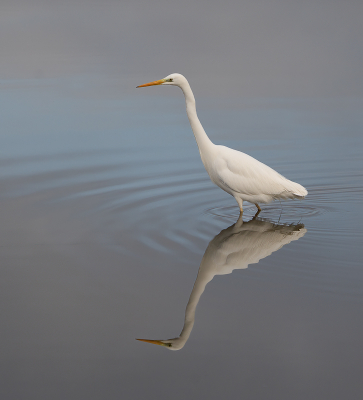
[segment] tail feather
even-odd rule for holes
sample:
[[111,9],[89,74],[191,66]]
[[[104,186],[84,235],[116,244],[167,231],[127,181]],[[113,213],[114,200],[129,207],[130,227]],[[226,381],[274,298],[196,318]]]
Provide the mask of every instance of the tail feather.
[[301,198],[304,198],[308,193],[308,191],[302,186],[298,184],[296,185],[298,185],[297,190],[296,188],[293,192],[293,193],[296,197],[297,196]]
[[[288,184],[284,185],[285,187],[285,196],[282,197],[285,197],[303,199],[308,193],[308,191],[301,185],[295,182],[289,181],[288,180]],[[288,196],[287,194],[288,192]]]
[[297,183],[293,182],[292,183],[294,184],[292,189],[291,192],[293,195],[299,198],[303,199],[308,193],[308,192],[304,187]]

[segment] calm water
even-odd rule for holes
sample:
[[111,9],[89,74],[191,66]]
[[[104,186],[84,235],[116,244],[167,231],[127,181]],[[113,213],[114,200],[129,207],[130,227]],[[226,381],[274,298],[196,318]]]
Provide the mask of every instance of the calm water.
[[[204,169],[186,117],[182,95],[178,90],[128,93],[101,90],[91,80],[7,81],[0,85],[1,115],[0,185],[1,245],[1,399],[126,399],[149,398],[168,399],[235,398],[258,399],[357,399],[363,396],[362,370],[363,366],[363,265],[363,210],[363,98],[306,99],[197,99],[199,116],[212,140],[248,153],[308,188],[309,194],[306,200],[267,204],[254,220],[255,207],[246,203],[243,221],[238,220],[238,208],[234,199],[213,185]],[[157,340],[176,338],[165,347],[134,340],[138,338]]]

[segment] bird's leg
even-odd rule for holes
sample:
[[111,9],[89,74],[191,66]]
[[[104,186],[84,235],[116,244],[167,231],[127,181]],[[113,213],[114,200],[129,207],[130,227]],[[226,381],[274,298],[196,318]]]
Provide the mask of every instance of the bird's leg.
[[237,197],[235,197],[236,202],[237,201],[240,211],[240,217],[243,213],[243,200],[241,198]]
[[242,224],[243,226],[243,212],[240,212],[238,219],[234,225],[234,227],[238,229],[241,228]]
[[238,221],[242,221],[243,219],[243,210],[240,209],[239,218],[238,216]]
[[260,212],[260,210],[257,210],[257,211],[253,218],[251,219],[254,220],[255,220],[259,214]]
[[258,210],[259,213],[261,210],[260,206],[256,203],[254,203]]

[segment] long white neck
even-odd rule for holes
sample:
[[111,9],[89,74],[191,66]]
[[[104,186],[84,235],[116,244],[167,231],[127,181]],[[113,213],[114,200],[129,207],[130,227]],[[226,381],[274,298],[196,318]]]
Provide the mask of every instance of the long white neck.
[[189,84],[186,80],[181,86],[180,86],[184,94],[186,102],[186,107],[187,115],[197,143],[201,156],[206,150],[214,145],[208,137],[203,127],[198,118],[196,110],[196,104],[194,96]]

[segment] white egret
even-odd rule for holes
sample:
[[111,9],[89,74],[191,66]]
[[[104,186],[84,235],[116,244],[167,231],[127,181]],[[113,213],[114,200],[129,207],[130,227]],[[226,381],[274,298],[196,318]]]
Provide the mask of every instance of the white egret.
[[228,228],[223,230],[211,240],[203,256],[195,283],[186,308],[184,324],[183,328],[179,336],[173,339],[161,340],[136,339],[145,342],[164,346],[171,350],[179,350],[183,348],[189,337],[194,325],[196,309],[199,301],[204,291],[207,284],[217,275],[223,275],[232,273],[236,269],[245,269],[251,264],[256,264],[262,259],[270,255],[292,241],[297,240],[304,236],[307,231],[302,224],[281,225],[266,221],[259,220],[254,218],[248,222],[243,222],[241,214],[238,221],[233,225]]
[[255,204],[259,211],[262,211],[258,203],[268,203],[276,199],[283,199],[304,198],[308,193],[306,189],[299,184],[289,180],[271,168],[246,154],[224,146],[213,144],[204,130],[197,116],[195,99],[193,93],[187,80],[183,75],[175,73],[167,76],[163,79],[138,86],[137,88],[156,85],[171,85],[180,87],[184,94],[186,102],[186,110],[199,150],[202,161],[213,183],[234,197],[238,203],[241,214],[243,211],[243,201],[247,201]]

